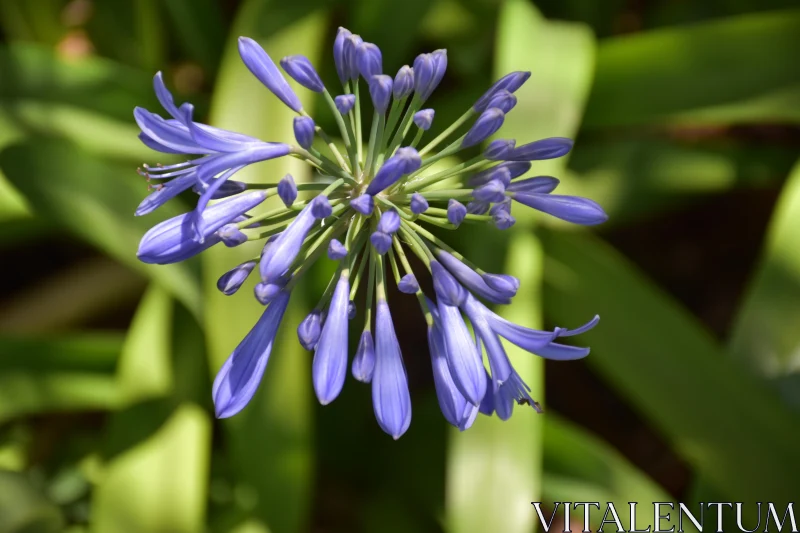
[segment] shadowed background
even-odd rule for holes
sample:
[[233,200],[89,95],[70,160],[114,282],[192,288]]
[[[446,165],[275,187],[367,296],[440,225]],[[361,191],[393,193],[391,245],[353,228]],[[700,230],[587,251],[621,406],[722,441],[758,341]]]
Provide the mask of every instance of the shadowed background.
[[[538,527],[531,501],[612,501],[628,527],[627,501],[644,502],[640,526],[652,524],[650,501],[742,501],[755,527],[755,501],[785,502],[800,495],[800,177],[800,10],[793,0],[537,0],[295,0],[0,0],[0,520],[0,533],[225,533],[374,532],[523,533]],[[567,159],[535,163],[531,173],[557,175],[565,193],[590,197],[605,207],[611,220],[594,231],[577,231],[516,207],[517,226],[506,232],[466,225],[446,238],[483,268],[518,275],[523,286],[506,316],[530,325],[575,327],[599,313],[600,326],[576,340],[593,351],[583,362],[552,363],[511,351],[512,359],[546,410],[544,416],[522,408],[506,423],[482,417],[464,434],[446,425],[435,400],[424,324],[414,299],[394,291],[389,295],[412,389],[413,420],[409,432],[396,443],[379,429],[372,413],[370,388],[349,379],[338,401],[322,409],[312,395],[309,353],[297,345],[295,328],[326,284],[333,266],[325,259],[296,290],[260,390],[242,414],[223,423],[214,419],[209,386],[219,366],[260,315],[249,284],[231,298],[215,291],[216,277],[236,264],[240,250],[214,249],[184,264],[156,267],[140,264],[135,256],[139,238],[154,223],[189,209],[191,193],[141,219],[132,214],[148,189],[136,166],[172,161],[140,144],[131,111],[138,105],[160,112],[150,82],[159,69],[179,101],[192,100],[202,121],[272,141],[292,140],[291,112],[250,75],[236,54],[235,37],[252,36],[276,59],[295,53],[309,57],[334,95],[339,90],[330,47],[340,24],[380,46],[389,75],[424,51],[448,48],[449,71],[429,102],[436,109],[433,136],[462,114],[496,78],[512,70],[533,71],[500,135],[526,142],[549,136],[573,136],[576,146]],[[247,179],[277,180],[286,173],[309,178],[293,160],[261,163],[245,170]],[[335,130],[331,113],[306,90],[297,93],[327,131]]]

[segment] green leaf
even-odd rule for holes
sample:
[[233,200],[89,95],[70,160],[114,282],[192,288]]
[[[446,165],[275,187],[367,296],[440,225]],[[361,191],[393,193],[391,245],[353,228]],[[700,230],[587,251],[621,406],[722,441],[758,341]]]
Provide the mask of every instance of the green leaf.
[[[544,429],[543,454],[544,471],[542,483],[543,490],[542,501],[561,501],[612,502],[627,526],[628,520],[628,502],[669,502],[673,498],[651,479],[628,461],[623,455],[596,436],[550,412],[545,418]],[[636,525],[640,530],[652,523],[651,517],[639,512]]]
[[800,409],[800,333],[797,328],[800,312],[797,302],[800,297],[800,182],[800,163],[794,167],[782,192],[770,226],[760,264],[754,276],[736,320],[729,348],[732,355],[778,388],[785,400],[796,409]]
[[[796,67],[796,54],[800,44],[800,10],[795,9],[733,17],[705,23],[646,32],[603,40],[598,52],[595,83],[587,108],[584,125],[591,128],[640,124],[656,121],[677,113],[744,102],[747,107],[753,99],[772,94],[800,83],[800,71]],[[732,113],[728,120],[741,117],[735,106],[730,106]]]
[[200,64],[209,74],[215,72],[218,66],[225,43],[225,30],[224,19],[219,3],[212,0],[166,0],[163,5],[171,19],[171,24],[178,39],[185,53]]
[[32,484],[24,475],[0,470],[0,522],[0,531],[4,533],[56,533],[61,532],[64,525],[64,520],[58,507],[46,499]]
[[156,433],[134,448],[118,456],[107,465],[94,492],[91,522],[92,530],[101,533],[203,533],[208,481],[208,463],[211,435],[211,423],[206,412],[195,404],[183,403]]
[[[453,431],[448,457],[446,520],[449,532],[460,533],[492,531],[529,532],[536,521],[533,506],[520,510],[517,505],[519,494],[534,500],[541,491],[541,465],[542,419],[529,410],[519,410],[508,422],[480,416],[472,428],[460,435]],[[538,74],[517,92],[519,104],[505,122],[502,135],[525,142],[548,136],[574,136],[589,88],[593,63],[594,40],[585,26],[545,21],[529,3],[518,0],[505,2],[499,21],[497,55],[498,76],[513,70],[530,70]],[[513,304],[500,312],[505,318],[528,327],[541,326],[541,303],[539,291],[543,256],[540,244],[530,233],[516,230],[507,244],[509,252],[503,271],[519,278],[525,291],[517,295]],[[506,350],[515,368],[531,388],[534,399],[543,400],[543,368],[542,360],[506,343]],[[485,232],[480,239],[473,238],[465,256],[481,258],[489,257],[487,239],[497,242],[497,233],[488,236]],[[560,173],[566,163],[562,159],[540,165],[548,172]],[[532,217],[524,214],[518,217],[518,227],[531,226]]]
[[[313,469],[310,359],[296,341],[295,328],[311,306],[304,300],[302,290],[295,290],[273,350],[260,389],[245,410],[225,423],[230,460],[234,473],[243,486],[253,490],[258,502],[252,512],[275,533],[292,533],[306,529],[311,506]],[[236,41],[231,40],[223,60],[212,106],[212,124],[272,141],[287,141],[293,139],[293,113],[255,79],[241,62],[237,52]],[[233,249],[210,250],[203,254],[206,289],[205,323],[212,376],[259,318],[264,309],[252,296],[252,278],[235,296],[223,296],[215,287],[217,278],[227,270],[259,253],[259,243],[250,243]],[[304,54],[316,65],[325,26],[325,16],[307,7],[298,12],[299,4],[280,6],[272,2],[252,0],[242,5],[232,36],[247,35],[259,41],[274,59],[293,54]],[[308,167],[294,158],[284,158],[251,166],[237,174],[237,179],[269,181],[289,173],[301,182],[309,177]],[[302,90],[297,92],[308,108],[310,103],[308,91]],[[292,20],[281,28],[275,24],[281,21]],[[271,199],[265,208],[276,205],[277,199]]]
[[185,381],[198,376],[175,374],[173,370],[173,303],[169,293],[153,284],[141,301],[128,333],[119,363],[118,379],[120,394],[128,408],[113,415],[108,427],[107,440],[107,456],[112,458],[106,465],[94,494],[92,523],[93,531],[105,533],[118,533],[147,531],[169,533],[201,533],[204,529],[206,497],[211,440],[211,420],[205,410],[193,403],[180,401],[172,396],[175,381]]
[[560,325],[572,325],[584,322],[597,312],[602,320],[594,330],[581,336],[581,343],[593,347],[588,361],[658,429],[672,442],[679,453],[718,490],[739,501],[761,501],[765,498],[785,499],[797,494],[799,475],[794,443],[800,436],[800,426],[795,416],[765,387],[735,365],[727,364],[719,346],[691,317],[609,247],[591,235],[548,231],[542,233],[547,259],[545,271],[545,299],[550,317]]
[[579,139],[570,160],[570,170],[573,175],[564,175],[559,189],[560,193],[587,197],[599,202],[610,216],[610,223],[619,224],[633,218],[652,216],[654,212],[678,205],[682,205],[686,198],[717,193],[737,188],[772,186],[782,180],[796,160],[796,151],[789,147],[769,145],[761,146],[745,142],[709,141],[698,143],[681,142],[662,138],[637,135],[638,136],[607,139]]
[[[12,182],[28,199],[38,214],[64,226],[116,259],[160,283],[195,313],[200,314],[200,291],[190,266],[185,263],[170,265],[145,265],[135,258],[139,240],[156,221],[149,217],[133,217],[134,209],[146,191],[143,183],[128,166],[101,161],[65,142],[52,140],[30,141],[7,148],[0,155],[0,167]],[[172,202],[159,210],[162,217],[177,215],[179,208]]]
[[15,336],[3,335],[0,339],[0,372],[20,370],[41,372],[45,371],[58,372],[81,371],[107,373],[113,373],[122,347],[122,337],[119,333],[101,332],[75,333],[57,336]]

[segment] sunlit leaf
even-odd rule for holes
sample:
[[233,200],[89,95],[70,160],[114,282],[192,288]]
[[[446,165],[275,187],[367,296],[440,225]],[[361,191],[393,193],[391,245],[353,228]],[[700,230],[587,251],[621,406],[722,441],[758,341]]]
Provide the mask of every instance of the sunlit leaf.
[[[136,178],[135,171],[127,166],[101,161],[64,142],[51,140],[25,142],[8,148],[0,154],[0,167],[13,184],[23,193],[40,215],[65,226],[119,261],[156,280],[194,311],[200,313],[200,292],[191,268],[185,263],[165,266],[145,265],[135,258],[139,240],[155,222],[151,217],[133,217],[136,206],[146,191],[143,181]],[[173,203],[159,209],[161,217],[177,215],[179,207]]]
[[[677,113],[742,102],[751,107],[752,100],[800,84],[800,71],[796,67],[796,55],[800,40],[800,10],[787,10],[739,16],[688,26],[676,27],[605,39],[598,51],[596,76],[584,123],[588,127],[632,125],[655,121]],[[742,116],[733,104],[728,122]]]
[[609,247],[590,235],[547,231],[542,234],[547,258],[545,273],[545,302],[549,315],[559,324],[577,323],[597,312],[602,318],[599,326],[581,338],[593,350],[587,360],[664,435],[681,455],[719,491],[741,501],[761,501],[765,498],[786,499],[797,493],[799,478],[794,443],[800,435],[799,422],[770,390],[736,366],[727,363],[719,346],[691,317]]
[[800,409],[800,332],[797,327],[800,316],[800,308],[797,304],[800,294],[800,202],[800,165],[796,165],[785,186],[773,216],[761,262],[752,282],[736,320],[729,349],[733,356],[749,365],[755,371],[778,387],[782,395],[793,407]]

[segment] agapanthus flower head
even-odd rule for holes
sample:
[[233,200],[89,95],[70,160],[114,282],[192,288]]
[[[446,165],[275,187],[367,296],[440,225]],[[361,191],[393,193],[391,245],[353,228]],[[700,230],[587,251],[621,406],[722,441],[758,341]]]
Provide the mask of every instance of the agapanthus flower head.
[[[587,356],[589,348],[577,348],[556,342],[595,327],[596,318],[574,330],[539,331],[519,326],[496,315],[486,304],[508,305],[522,288],[516,277],[483,271],[426,229],[428,225],[450,230],[471,224],[490,224],[501,230],[515,225],[511,207],[517,204],[572,223],[592,226],[608,218],[600,205],[586,198],[553,194],[560,182],[552,176],[523,177],[532,167],[532,161],[561,157],[572,149],[572,140],[556,137],[516,145],[515,139],[497,139],[487,144],[480,155],[463,164],[432,170],[433,163],[485,142],[500,129],[517,102],[515,92],[531,74],[516,71],[498,80],[446,133],[424,143],[435,110],[422,107],[446,75],[447,55],[445,49],[421,54],[391,77],[385,74],[381,49],[340,27],[333,44],[333,58],[342,93],[333,97],[307,57],[290,55],[280,61],[284,71],[305,89],[322,94],[336,120],[338,132],[326,132],[304,111],[299,99],[271,57],[254,39],[239,38],[239,52],[244,63],[258,80],[297,115],[293,122],[294,139],[265,141],[194,121],[192,104],[176,104],[160,73],[153,78],[156,95],[168,119],[138,107],[133,114],[141,129],[140,140],[156,151],[187,156],[184,162],[166,166],[144,166],[140,173],[157,182],[156,190],[141,203],[135,214],[146,215],[184,191],[194,191],[199,198],[194,210],[157,224],[142,237],[138,253],[142,262],[164,264],[185,260],[221,242],[230,247],[253,241],[264,243],[259,255],[232,268],[218,279],[217,288],[227,296],[236,293],[257,268],[253,296],[267,308],[218,373],[212,391],[217,417],[230,417],[245,407],[258,388],[292,292],[316,260],[333,261],[334,274],[316,307],[297,325],[298,340],[305,349],[314,352],[311,377],[316,395],[323,405],[336,400],[350,375],[372,386],[373,409],[380,428],[397,439],[410,427],[411,405],[405,366],[390,311],[387,277],[392,276],[400,294],[415,295],[425,319],[436,394],[445,420],[462,431],[470,427],[479,413],[508,419],[515,405],[523,403],[540,409],[504,351],[501,337],[535,355],[556,360],[569,360]],[[231,178],[246,166],[291,154],[317,171],[312,182],[297,184],[292,176],[266,176],[261,183],[236,181]],[[357,348],[349,362],[349,325],[363,316]],[[357,124],[363,107],[372,103],[372,124]],[[434,290],[426,295],[419,281],[428,273]],[[262,209],[261,202],[274,196],[277,209]],[[327,145],[327,151],[314,148],[316,135]],[[409,262],[408,253],[418,257],[419,263]]]

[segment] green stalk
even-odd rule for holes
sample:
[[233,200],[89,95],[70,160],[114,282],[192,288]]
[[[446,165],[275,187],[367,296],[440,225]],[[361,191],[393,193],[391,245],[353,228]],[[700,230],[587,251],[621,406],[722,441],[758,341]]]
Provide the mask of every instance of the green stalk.
[[454,122],[454,123],[422,149],[419,152],[421,156],[431,151],[460,127],[469,119],[477,114],[471,107],[467,112]]

